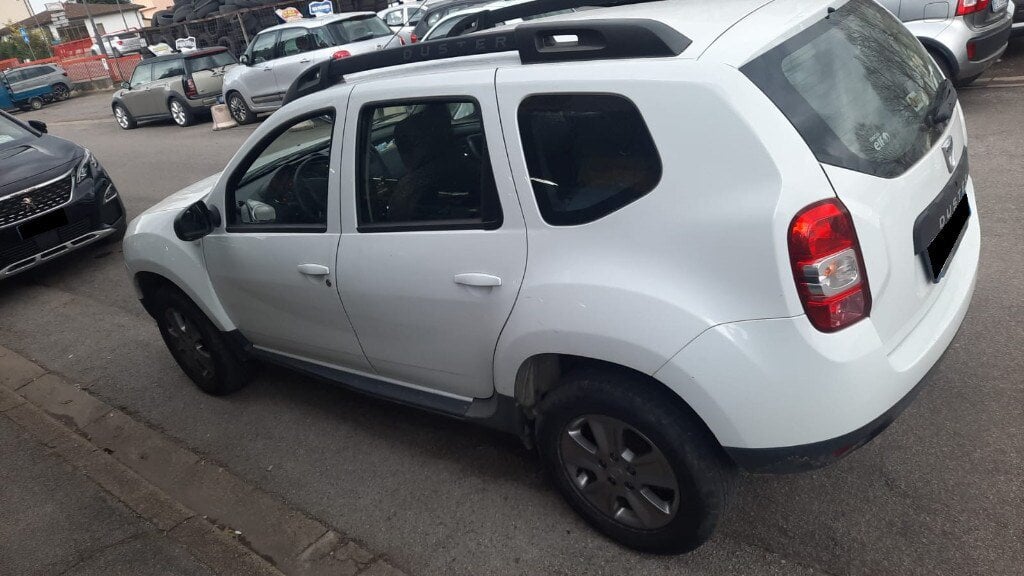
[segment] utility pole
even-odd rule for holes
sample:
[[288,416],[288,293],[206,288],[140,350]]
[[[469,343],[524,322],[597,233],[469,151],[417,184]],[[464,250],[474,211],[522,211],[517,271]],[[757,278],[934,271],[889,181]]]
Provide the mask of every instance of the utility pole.
[[[42,31],[42,29],[36,14],[30,4],[29,0],[23,0],[25,6],[28,11],[32,17],[35,24],[35,29]],[[49,40],[47,40],[47,50],[49,57],[53,57],[52,49],[50,46]],[[28,42],[30,51],[33,55],[33,59],[35,59],[34,55],[34,51],[32,50],[30,41]],[[48,37],[49,35],[44,33],[44,37]]]
[[121,7],[121,0],[114,0],[117,7],[118,11],[122,18],[124,25],[124,30],[126,31],[130,30],[124,13]]
[[92,34],[96,43],[100,51],[103,56],[109,56],[103,43],[102,38],[99,34],[94,20],[90,11],[88,2],[82,2],[82,7],[84,5],[87,17],[92,27]]

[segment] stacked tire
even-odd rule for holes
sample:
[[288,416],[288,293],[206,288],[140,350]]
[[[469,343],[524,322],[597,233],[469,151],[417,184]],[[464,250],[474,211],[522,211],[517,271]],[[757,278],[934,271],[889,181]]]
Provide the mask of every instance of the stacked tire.
[[227,15],[246,8],[255,8],[278,3],[281,0],[175,0],[173,9],[159,11],[154,14],[151,20],[153,26],[161,27],[223,15]]

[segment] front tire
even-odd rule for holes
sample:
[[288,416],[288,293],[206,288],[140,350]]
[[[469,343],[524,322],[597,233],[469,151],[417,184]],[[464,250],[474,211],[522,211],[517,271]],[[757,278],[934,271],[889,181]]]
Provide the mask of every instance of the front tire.
[[243,98],[238,92],[232,92],[228,98],[228,108],[233,119],[240,125],[251,124],[255,119],[255,115]]
[[251,378],[249,361],[233,348],[223,333],[219,331],[199,308],[184,294],[172,288],[163,288],[154,295],[153,311],[162,337],[172,356],[184,372],[203,391],[212,395],[225,395],[243,388]]
[[188,127],[194,122],[194,116],[188,106],[178,99],[171,99],[168,104],[168,109],[172,119],[179,127]]
[[725,509],[733,477],[731,464],[698,416],[669,391],[631,372],[610,367],[583,369],[572,373],[541,401],[536,431],[537,445],[548,472],[569,504],[593,527],[623,545],[646,552],[679,553],[696,549],[710,537]]
[[115,119],[119,126],[124,130],[130,130],[136,128],[137,123],[126,108],[121,104],[115,104],[113,108]]

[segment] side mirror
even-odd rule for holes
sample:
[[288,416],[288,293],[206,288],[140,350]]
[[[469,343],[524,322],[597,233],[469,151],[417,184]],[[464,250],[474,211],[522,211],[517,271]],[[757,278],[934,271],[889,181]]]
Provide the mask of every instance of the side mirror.
[[130,82],[124,81],[123,80],[120,84],[120,88],[127,90],[131,90],[131,86]]
[[216,207],[210,208],[202,201],[197,201],[188,207],[175,218],[173,228],[178,238],[184,241],[195,241],[209,234],[221,224],[221,216]]
[[247,66],[249,65],[249,58],[247,54],[242,54],[239,58],[238,60],[240,64]]
[[42,133],[47,133],[48,131],[46,123],[38,120],[30,120],[26,123],[35,130]]

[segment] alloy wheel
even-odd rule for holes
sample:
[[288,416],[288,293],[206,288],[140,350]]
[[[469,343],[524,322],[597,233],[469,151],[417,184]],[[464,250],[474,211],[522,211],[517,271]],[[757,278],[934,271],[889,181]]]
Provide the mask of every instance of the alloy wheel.
[[230,111],[236,122],[243,123],[247,120],[249,112],[245,103],[240,96],[235,95],[230,98],[229,105]]
[[58,84],[53,90],[55,99],[59,101],[63,101],[69,99],[70,92],[68,88],[62,84]]
[[174,122],[180,126],[184,126],[186,123],[186,113],[182,104],[176,101],[172,101],[170,107],[171,114]]
[[164,315],[164,326],[170,341],[170,345],[175,355],[189,370],[204,380],[213,377],[215,368],[212,356],[208,350],[196,325],[185,315],[175,308],[166,308]]
[[127,114],[124,108],[120,106],[116,106],[114,112],[116,121],[122,128],[127,129],[129,124]]
[[621,420],[603,415],[583,415],[571,421],[562,432],[559,443],[559,458],[563,469],[576,491],[595,508],[612,519],[632,528],[643,530],[654,530],[667,525],[678,513],[680,501],[679,485],[672,467],[660,449],[647,437]]

